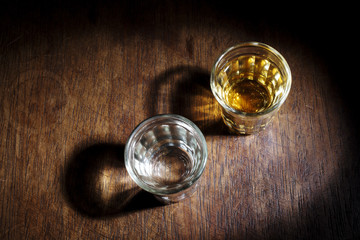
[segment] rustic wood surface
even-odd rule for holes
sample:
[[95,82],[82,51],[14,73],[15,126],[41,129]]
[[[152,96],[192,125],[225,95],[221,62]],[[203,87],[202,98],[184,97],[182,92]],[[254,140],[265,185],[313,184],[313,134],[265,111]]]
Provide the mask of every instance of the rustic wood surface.
[[[21,1],[5,3],[0,12],[0,239],[360,239],[360,199],[359,108],[357,102],[358,66],[348,57],[353,50],[350,33],[345,27],[351,26],[356,15],[341,15],[344,9],[335,6],[318,17],[316,9],[300,6],[279,9],[280,5],[262,4],[257,2],[231,4],[219,1],[75,1],[50,2],[46,1]],[[126,141],[134,127],[144,119],[159,113],[178,113],[194,121],[201,129],[206,137],[209,155],[206,169],[201,180],[202,186],[192,197],[171,205],[161,205],[149,194],[140,190],[129,177],[124,166],[123,152]],[[292,71],[293,83],[290,95],[270,126],[265,131],[249,136],[237,136],[229,134],[221,121],[218,107],[209,87],[210,71],[215,60],[226,48],[245,41],[259,41],[273,46],[287,59]]]

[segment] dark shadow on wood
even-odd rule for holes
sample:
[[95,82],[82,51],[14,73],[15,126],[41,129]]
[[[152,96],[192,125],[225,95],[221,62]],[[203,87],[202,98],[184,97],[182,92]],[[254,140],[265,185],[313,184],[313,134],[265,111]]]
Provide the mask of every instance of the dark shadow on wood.
[[92,145],[75,152],[67,164],[63,178],[63,193],[66,200],[73,209],[85,216],[93,218],[102,218],[115,217],[150,208],[158,207],[163,205],[150,194],[140,189],[129,177],[124,164],[124,145],[120,144],[113,144],[101,143]]
[[[153,98],[155,101],[149,101],[148,109],[150,110],[150,115],[170,113],[181,115],[191,120],[200,128],[204,135],[233,135],[227,129],[221,118],[220,109],[210,89],[210,73],[203,69],[196,67],[185,65],[181,65],[169,69],[162,73],[154,79],[152,88],[148,97],[149,99]],[[170,90],[170,94],[162,94]]]

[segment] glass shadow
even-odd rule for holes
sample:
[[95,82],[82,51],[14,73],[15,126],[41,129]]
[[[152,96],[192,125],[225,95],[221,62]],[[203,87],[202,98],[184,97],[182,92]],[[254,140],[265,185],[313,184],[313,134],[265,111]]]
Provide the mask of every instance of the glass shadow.
[[153,84],[149,92],[148,99],[154,99],[154,101],[149,101],[148,108],[151,115],[170,113],[178,114],[187,118],[195,123],[205,135],[234,135],[228,131],[221,118],[220,109],[210,89],[210,73],[202,68],[185,65],[181,65],[168,69],[153,79]]
[[69,205],[75,210],[85,216],[93,218],[103,218],[120,216],[133,212],[163,205],[150,194],[140,189],[130,178],[126,170],[124,163],[124,145],[120,144],[100,143],[83,148],[74,152],[66,166],[62,181],[63,185],[63,194]]

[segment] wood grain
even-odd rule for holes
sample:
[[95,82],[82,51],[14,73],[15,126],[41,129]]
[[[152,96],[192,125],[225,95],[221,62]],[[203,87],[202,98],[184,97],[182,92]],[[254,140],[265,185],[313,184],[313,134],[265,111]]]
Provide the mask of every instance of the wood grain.
[[[356,62],[349,60],[351,47],[340,43],[344,36],[351,37],[350,32],[344,26],[351,26],[353,14],[336,20],[331,13],[346,10],[336,5],[319,20],[316,9],[299,6],[299,11],[290,10],[278,12],[274,6],[259,8],[255,13],[239,9],[255,9],[253,3],[237,3],[227,7],[215,1],[177,1],[66,1],[49,3],[45,1],[6,3],[0,13],[0,112],[0,239],[359,239],[360,220],[359,135],[356,83]],[[269,44],[283,54],[292,69],[293,83],[290,95],[270,126],[265,131],[249,136],[237,136],[229,134],[221,121],[219,109],[210,89],[209,82],[211,68],[215,60],[226,48],[244,41],[257,41]],[[132,130],[144,119],[160,113],[178,113],[194,121],[205,134],[209,155],[206,169],[201,179],[202,186],[193,197],[171,205],[161,205],[149,194],[140,190],[126,173],[123,156],[124,146]]]

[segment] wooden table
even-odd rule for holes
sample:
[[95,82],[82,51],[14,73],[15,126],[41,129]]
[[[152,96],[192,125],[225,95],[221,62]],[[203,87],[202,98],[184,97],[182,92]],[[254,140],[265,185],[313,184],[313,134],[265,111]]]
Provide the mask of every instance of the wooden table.
[[[355,87],[359,83],[356,62],[347,58],[351,42],[340,41],[351,38],[343,27],[352,22],[331,12],[318,19],[316,10],[303,6],[281,10],[275,5],[263,5],[259,3],[237,4],[195,1],[159,1],[102,2],[98,1],[68,1],[50,4],[46,1],[34,2],[6,3],[1,11],[0,42],[0,239],[355,239],[360,237],[360,178],[358,94]],[[286,58],[292,71],[293,83],[290,95],[270,126],[265,131],[249,136],[237,136],[229,134],[221,121],[218,107],[209,87],[210,71],[215,60],[226,48],[245,41],[259,41],[273,46]],[[161,205],[149,194],[140,190],[130,178],[125,169],[123,156],[124,146],[132,130],[144,119],[160,113],[177,113],[189,118],[199,126],[206,137],[209,155],[206,169],[201,180],[202,186],[192,197],[171,205]]]

